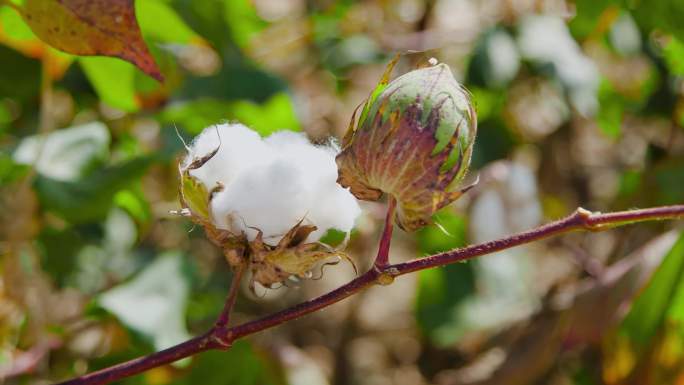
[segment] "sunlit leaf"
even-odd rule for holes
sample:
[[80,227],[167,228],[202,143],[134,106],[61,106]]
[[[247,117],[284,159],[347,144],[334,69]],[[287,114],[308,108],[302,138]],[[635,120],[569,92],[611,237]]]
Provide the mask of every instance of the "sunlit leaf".
[[78,60],[85,74],[102,101],[111,106],[129,112],[137,111],[140,107],[135,94],[135,69],[131,64],[111,58],[101,57],[81,57]]
[[37,169],[43,176],[62,181],[73,181],[86,174],[95,164],[104,162],[109,153],[110,138],[108,129],[103,123],[94,122],[79,126],[58,130],[46,136],[37,135],[24,138],[14,152],[13,157],[17,163],[26,164],[34,164],[38,158]]
[[[69,66],[73,60],[73,56],[57,50],[40,40],[31,30],[19,13],[8,7],[0,7],[0,43],[12,48],[31,58],[44,59],[44,65],[48,65],[48,71],[53,78],[60,78]],[[26,69],[22,66],[12,65],[3,61],[7,65],[3,67],[3,72],[10,70],[18,72]],[[21,85],[23,82],[14,77],[13,85]]]
[[671,38],[667,43],[663,49],[664,58],[668,67],[672,73],[677,75],[684,76],[684,43],[682,40],[675,38]]
[[130,190],[122,190],[115,194],[114,199],[115,204],[128,212],[137,222],[145,224],[153,217],[148,203],[144,198],[141,193]]
[[193,42],[199,42],[203,40],[200,36],[195,33],[183,20],[170,5],[169,3],[161,0],[136,1],[136,10],[138,21],[144,35],[158,41],[179,43],[186,44]]
[[224,2],[225,10],[225,18],[227,25],[230,30],[233,40],[241,47],[246,47],[252,38],[258,34],[267,24],[257,14],[253,3],[248,0],[235,0]]
[[598,113],[596,117],[599,128],[601,129],[603,133],[612,138],[617,138],[620,136],[624,110],[624,105],[619,95],[617,95],[608,81],[604,79],[601,83],[599,89],[599,102],[600,104]]
[[133,0],[121,0],[106,2],[93,2],[86,0],[26,0],[21,9],[22,15],[35,34],[52,46],[65,52],[77,55],[99,55],[117,57],[132,63],[149,75],[161,81],[162,76],[141,35],[136,18]]
[[176,124],[192,134],[197,134],[207,127],[218,123],[237,120],[265,136],[280,130],[300,131],[300,125],[295,114],[293,102],[287,94],[278,92],[261,105],[250,101],[240,101],[230,102],[211,99],[205,99],[168,107],[160,116],[161,120],[166,123]]
[[652,277],[649,284],[636,300],[620,328],[620,332],[629,336],[630,340],[643,347],[647,345],[655,335],[665,320],[680,287],[684,279],[684,235],[683,233],[666,256],[658,269]]
[[189,288],[189,284],[183,271],[182,256],[178,253],[167,253],[160,256],[130,281],[109,290],[101,295],[97,301],[100,305],[115,315],[128,327],[146,336],[152,340],[156,349],[160,350],[186,340],[190,337],[186,329],[184,317]]

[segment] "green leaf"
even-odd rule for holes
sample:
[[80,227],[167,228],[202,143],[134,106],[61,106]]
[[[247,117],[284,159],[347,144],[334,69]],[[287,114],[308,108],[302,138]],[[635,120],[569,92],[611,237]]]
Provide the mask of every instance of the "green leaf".
[[117,192],[114,197],[114,201],[116,205],[122,208],[138,222],[145,224],[149,222],[152,218],[151,210],[148,203],[141,192],[128,189]]
[[135,67],[132,65],[123,61],[111,58],[101,57],[80,57],[78,60],[86,76],[102,101],[113,107],[129,112],[133,112],[138,110],[140,106],[136,98],[135,85]]
[[30,168],[28,166],[19,164],[16,163],[9,154],[0,153],[0,186],[2,186],[17,181],[25,176],[28,172]]
[[133,1],[118,2],[115,7],[105,2],[61,1],[54,0],[25,0],[21,8],[21,13],[31,30],[46,43],[62,51],[76,55],[100,55],[114,57],[128,61],[150,76],[161,81],[162,76],[142,37],[136,18]]
[[[444,346],[454,342],[463,333],[459,326],[460,320],[458,312],[463,300],[474,292],[475,278],[473,270],[470,264],[452,264],[443,268],[420,271],[415,311],[415,316],[421,330],[431,339],[432,343],[438,346]],[[438,225],[427,226],[418,231],[417,238],[420,252],[427,254],[432,254],[449,250],[465,245],[466,224],[464,219],[446,210],[442,210],[433,218]]]
[[0,46],[0,63],[2,63],[2,71],[0,71],[0,99],[8,97],[20,102],[24,102],[36,99],[39,95],[40,81],[40,62],[26,57],[20,53],[4,46]]
[[251,40],[256,35],[267,26],[267,23],[258,16],[253,3],[248,0],[234,0],[224,2],[225,6],[225,19],[230,31],[234,42],[240,47],[246,48]]
[[446,209],[444,209],[435,214],[433,218],[435,225],[427,226],[420,229],[416,235],[420,252],[424,254],[429,255],[454,249],[465,245],[466,241],[465,237],[466,231],[466,222],[463,217],[457,215]]
[[342,244],[347,238],[347,233],[343,231],[336,229],[329,229],[319,240],[319,242],[323,243],[332,247],[336,247]]
[[0,7],[0,30],[2,34],[7,36],[14,40],[33,41],[38,39],[29,26],[24,22],[19,13],[9,7]]
[[46,136],[37,135],[24,138],[13,153],[13,158],[17,163],[31,165],[39,158],[36,170],[43,176],[57,180],[66,181],[74,181],[85,175],[94,165],[104,162],[109,154],[110,135],[108,129],[103,123],[95,122],[56,131]]
[[274,362],[269,362],[269,356],[262,352],[258,352],[249,342],[241,340],[234,343],[232,347],[226,352],[212,351],[204,353],[195,357],[191,371],[185,376],[170,383],[170,385],[193,385],[197,384],[208,385],[273,385],[286,383]]
[[148,156],[131,160],[121,164],[101,169],[81,180],[70,182],[60,181],[40,176],[35,180],[35,188],[42,205],[46,209],[73,223],[79,223],[99,220],[106,216],[113,202],[113,198],[116,193],[141,177],[156,158]]
[[167,2],[156,0],[136,1],[136,13],[143,35],[162,42],[189,43],[202,41],[203,39],[193,31]]
[[663,52],[666,64],[671,72],[676,75],[684,76],[684,42],[676,38],[671,38],[667,43],[663,49]]
[[684,41],[684,24],[681,22],[684,18],[684,0],[632,0],[627,2],[630,7],[631,13],[641,28],[649,32],[653,30],[659,30],[671,33],[679,39]]
[[277,93],[261,104],[243,100],[232,102],[210,99],[204,99],[169,107],[160,114],[160,120],[165,123],[178,125],[191,134],[197,135],[206,127],[228,121],[236,120],[246,125],[265,136],[280,130],[286,130],[299,131],[301,128],[295,113],[293,102],[286,93]]
[[619,3],[619,0],[576,0],[575,3],[576,10],[574,18],[570,21],[569,25],[572,32],[575,36],[582,38],[586,37],[596,30],[601,16],[605,11],[609,7]]
[[474,293],[475,281],[475,275],[470,264],[452,264],[443,268],[420,271],[415,310],[415,315],[420,329],[431,341],[435,346],[446,346],[452,344],[462,335],[465,330],[461,322],[459,310],[465,299]]
[[190,336],[186,329],[184,317],[189,289],[188,279],[183,270],[182,256],[174,251],[160,256],[130,281],[109,290],[101,295],[98,299],[98,304],[118,317],[120,321],[133,330],[149,338],[157,350],[163,349],[187,340]]
[[677,158],[661,164],[648,176],[655,179],[655,184],[651,185],[655,188],[648,193],[658,199],[655,204],[681,204],[684,200],[684,158]]
[[643,349],[649,344],[668,317],[673,315],[679,317],[683,315],[681,312],[684,299],[684,288],[682,284],[684,280],[684,233],[682,233],[675,244],[665,257],[659,268],[653,275],[649,283],[633,304],[630,311],[620,326],[620,334],[629,336],[630,340]]
[[600,105],[598,113],[596,117],[599,128],[608,136],[614,139],[618,138],[621,133],[621,128],[624,111],[624,104],[620,95],[615,92],[608,80],[603,79],[599,87],[599,101]]

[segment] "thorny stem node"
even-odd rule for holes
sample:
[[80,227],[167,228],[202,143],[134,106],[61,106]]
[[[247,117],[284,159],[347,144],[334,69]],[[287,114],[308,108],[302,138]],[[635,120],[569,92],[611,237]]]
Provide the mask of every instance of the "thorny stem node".
[[[324,295],[301,303],[262,318],[227,328],[228,317],[225,308],[229,312],[235,301],[235,296],[229,293],[224,310],[217,322],[217,326],[207,333],[167,349],[67,381],[60,385],[90,385],[110,383],[180,359],[213,349],[226,349],[236,340],[308,314],[338,302],[356,293],[365,288],[381,281],[383,276],[393,278],[397,276],[417,271],[463,261],[553,236],[580,230],[599,231],[636,222],[684,218],[684,205],[674,205],[610,213],[596,213],[580,208],[567,217],[530,230],[503,238],[393,265],[382,264],[384,256],[388,254],[391,229],[385,228],[379,252],[380,264],[376,263],[373,268],[346,284]],[[392,219],[393,203],[391,199],[387,217]],[[235,278],[230,292],[237,284]],[[390,226],[392,221],[386,221]]]

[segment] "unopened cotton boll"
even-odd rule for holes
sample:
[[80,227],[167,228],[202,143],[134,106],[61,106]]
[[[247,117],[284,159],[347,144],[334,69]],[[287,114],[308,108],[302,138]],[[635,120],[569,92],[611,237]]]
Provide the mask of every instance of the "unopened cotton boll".
[[245,233],[248,240],[253,241],[260,230],[263,234],[263,241],[275,246],[285,234],[300,222],[318,227],[307,237],[306,242],[316,242],[329,230],[334,229],[347,233],[351,230],[360,211],[357,201],[348,190],[337,184],[337,166],[335,160],[338,149],[332,145],[318,146],[311,143],[304,134],[286,131],[277,132],[265,139],[241,124],[226,124],[207,128],[193,142],[184,166],[217,150],[214,156],[200,167],[191,171],[191,175],[201,181],[209,191],[214,190],[210,204],[211,219],[217,228],[236,234]]

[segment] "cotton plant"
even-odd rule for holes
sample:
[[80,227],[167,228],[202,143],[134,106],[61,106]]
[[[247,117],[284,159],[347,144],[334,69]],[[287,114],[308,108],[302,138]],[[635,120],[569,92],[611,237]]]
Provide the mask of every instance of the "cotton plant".
[[[412,71],[391,82],[387,81],[398,57],[388,67],[381,81],[365,102],[358,121],[353,116],[341,150],[332,142],[325,145],[313,145],[304,134],[287,131],[278,132],[264,139],[244,125],[236,123],[208,127],[188,146],[188,154],[180,164],[182,212],[204,227],[210,239],[222,249],[230,265],[237,269],[248,264],[253,280],[268,288],[294,277],[309,277],[313,267],[334,257],[350,259],[342,252],[322,242],[321,237],[329,231],[336,230],[348,234],[360,212],[357,200],[378,200],[385,192],[389,197],[389,220],[407,231],[414,231],[430,222],[434,212],[456,200],[472,186],[460,186],[468,169],[477,128],[475,113],[468,94],[454,78],[448,66],[431,61],[429,66]],[[376,267],[387,265],[390,229],[376,259]]]
[[311,143],[303,132],[279,131],[265,138],[238,122],[207,127],[187,148],[188,153],[180,164],[182,212],[204,227],[210,239],[222,249],[230,265],[234,268],[248,267],[252,274],[252,288],[255,281],[266,287],[272,287],[289,279],[310,277],[313,268],[321,263],[336,263],[341,258],[352,260],[342,251],[323,242],[322,238],[330,231],[338,231],[348,235],[361,211],[355,197],[346,189],[337,183],[338,172],[335,158],[340,150],[333,141],[319,146]]

